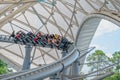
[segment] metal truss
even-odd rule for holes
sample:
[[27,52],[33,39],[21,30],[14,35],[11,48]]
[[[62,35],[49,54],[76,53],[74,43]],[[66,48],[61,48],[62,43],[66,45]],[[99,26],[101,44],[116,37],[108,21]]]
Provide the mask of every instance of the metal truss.
[[[84,22],[85,18],[86,18],[90,15],[99,14],[103,14],[108,16],[114,19],[119,22],[120,22],[120,13],[119,15],[120,7],[120,1],[118,0],[46,0],[47,2],[36,0],[0,0],[0,5],[1,3],[0,10],[0,34],[5,34],[9,35],[11,34],[13,30],[17,32],[17,31],[21,30],[27,33],[29,31],[36,33],[37,31],[41,31],[44,34],[51,34],[55,33],[63,36],[68,38],[71,41],[76,43],[77,44],[75,41],[77,41],[77,35],[80,31],[82,27],[81,26],[82,22]],[[35,53],[33,48],[31,57],[32,63],[32,68],[40,66],[38,65],[49,64],[61,58],[61,51],[55,49],[43,48],[36,47]],[[0,52],[3,52],[0,54],[4,55],[4,52],[14,56],[15,57],[20,59],[17,61],[14,60],[12,56],[6,55],[6,57],[11,59],[20,65],[19,67],[21,67],[22,63],[21,60],[23,60],[25,56],[25,52],[24,47],[26,46],[17,45],[13,45],[6,47],[4,47],[10,44],[4,43],[0,43],[0,48],[2,48]],[[80,43],[82,44],[77,45],[78,49],[82,49],[87,47],[83,45],[89,45],[91,39],[88,37],[93,36],[92,31],[94,30],[90,29],[86,29],[86,32],[82,32],[79,34],[85,34],[84,36],[87,41],[84,43],[83,44],[84,40],[81,42]],[[18,50],[17,51],[12,47],[17,47]],[[34,53],[34,58],[33,56]]]

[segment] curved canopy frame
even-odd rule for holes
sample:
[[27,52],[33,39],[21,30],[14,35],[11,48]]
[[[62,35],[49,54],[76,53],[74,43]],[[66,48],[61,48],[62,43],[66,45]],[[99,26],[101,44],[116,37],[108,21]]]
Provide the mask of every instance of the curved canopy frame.
[[[48,2],[40,2],[26,3],[22,3],[23,0],[14,0],[11,2],[20,2],[16,4],[8,4],[6,3],[10,0],[0,0],[0,5],[1,3],[0,10],[0,34],[3,34],[10,35],[14,29],[17,33],[17,31],[22,30],[25,32],[26,32],[30,31],[35,33],[38,30],[42,31],[44,35],[44,33],[49,33],[47,34],[55,33],[66,37],[77,45],[79,49],[87,48],[88,47],[93,36],[95,31],[96,30],[92,29],[91,30],[84,27],[81,27],[87,23],[94,27],[91,27],[96,29],[98,24],[99,24],[100,19],[91,18],[94,20],[97,20],[95,25],[90,23],[93,21],[86,20],[93,16],[99,16],[98,14],[105,15],[112,18],[105,19],[110,20],[111,20],[111,21],[118,25],[119,25],[120,15],[119,16],[120,5],[120,1],[118,0],[71,0],[54,0],[54,5],[49,4],[47,3],[52,3],[53,0],[45,0]],[[48,64],[60,59],[61,57],[61,51],[55,49],[51,49],[47,48],[48,49],[37,47],[33,61],[32,68],[35,67],[36,67],[42,64]],[[5,43],[0,43],[0,50],[1,54],[5,56],[9,59],[15,61],[16,61],[17,58],[17,63],[22,66],[23,60],[25,56],[24,52],[25,52],[24,46],[14,44],[10,46],[7,46],[11,44]],[[24,0],[27,1],[37,1],[35,0]],[[80,40],[77,40],[77,37],[81,37]],[[34,52],[35,51],[32,51],[31,58]],[[101,15],[100,18],[105,18],[103,17]],[[86,29],[86,31],[82,30],[85,29]],[[86,40],[86,41],[83,40],[87,39]],[[115,19],[113,20],[110,19]],[[86,33],[89,32],[91,33]]]

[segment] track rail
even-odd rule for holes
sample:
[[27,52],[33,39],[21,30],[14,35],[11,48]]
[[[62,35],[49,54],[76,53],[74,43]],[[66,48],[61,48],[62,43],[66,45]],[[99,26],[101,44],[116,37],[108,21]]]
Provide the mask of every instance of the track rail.
[[[68,50],[68,52],[69,54],[58,61],[51,64],[49,64],[43,67],[39,67],[34,69],[27,70],[14,73],[2,76],[1,77],[0,79],[3,80],[30,80],[43,79],[52,75],[58,72],[60,72],[70,65],[71,64],[79,57],[80,53],[73,45],[71,45]],[[2,36],[4,35],[0,36],[0,41],[3,42],[14,43],[14,42],[13,38],[9,38],[8,36]],[[21,44],[23,43],[19,43],[17,44]]]
[[[0,35],[0,42],[4,42],[9,43],[19,44],[24,45],[24,43],[19,41],[15,43],[14,38],[13,38],[8,35]],[[30,43],[26,43],[26,46],[28,44],[34,46],[34,44]],[[42,45],[35,45],[38,46],[42,47]]]
[[[27,45],[36,46],[50,48],[57,48],[58,49],[56,46],[50,47],[52,46],[48,45],[48,43],[43,46],[42,44],[35,43],[37,44],[30,42],[25,42],[25,44],[21,38],[20,42],[19,39],[17,42],[15,38],[11,37],[8,35],[0,35],[0,42],[12,43],[16,44]],[[58,50],[67,50],[67,49],[69,46],[70,45],[73,43],[69,44],[67,42],[67,46],[62,48],[58,48],[60,49]],[[66,49],[66,47],[67,47],[67,48]]]

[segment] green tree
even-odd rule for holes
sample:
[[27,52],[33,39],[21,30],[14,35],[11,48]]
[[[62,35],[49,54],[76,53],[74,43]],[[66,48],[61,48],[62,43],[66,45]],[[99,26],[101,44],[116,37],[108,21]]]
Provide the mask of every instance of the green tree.
[[118,63],[118,64],[115,69],[115,70],[119,72],[120,68],[120,51],[113,53],[112,57],[113,56],[111,59],[113,63]]
[[120,76],[119,73],[116,72],[115,74],[111,76],[104,79],[102,80],[120,80]]
[[0,74],[4,74],[9,72],[13,72],[12,71],[8,69],[7,64],[1,60],[0,61]]
[[109,59],[102,50],[96,50],[95,52],[87,57],[87,61],[89,64],[88,65],[91,69],[91,71],[99,70],[101,68],[105,67],[105,65],[109,65]]
[[119,72],[120,68],[120,51],[119,51],[117,52],[116,52],[112,54],[112,58],[110,60],[114,63],[118,63],[118,65],[116,65],[114,70],[115,74],[111,76],[104,79],[105,80],[120,80],[120,70]]
[[86,75],[82,72],[80,72],[80,76],[81,74],[82,78],[79,79],[81,80],[86,80],[86,76],[83,75]]

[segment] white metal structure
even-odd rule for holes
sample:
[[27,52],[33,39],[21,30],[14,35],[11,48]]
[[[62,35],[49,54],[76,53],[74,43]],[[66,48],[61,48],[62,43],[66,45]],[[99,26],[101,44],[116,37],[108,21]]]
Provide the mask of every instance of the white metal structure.
[[[44,32],[42,33],[45,34],[58,34],[66,37],[71,41],[75,43],[75,45],[80,51],[89,47],[89,45],[92,39],[101,19],[106,19],[118,25],[119,27],[120,23],[120,13],[119,15],[120,7],[120,0],[10,0],[0,0],[0,34],[3,35],[9,35],[11,34],[13,30],[17,32],[17,31],[21,30],[27,33],[29,31],[36,33],[38,31]],[[5,60],[9,65],[9,66],[14,68],[18,71],[21,70],[21,66],[23,65],[23,61],[25,57],[25,46],[16,44],[6,43],[0,42],[0,55],[1,59]],[[41,65],[46,65],[61,59],[61,51],[54,49],[37,47],[33,47],[31,54],[31,58],[32,62],[31,68],[35,68]],[[85,57],[79,60],[81,61],[79,62],[84,62]],[[81,65],[80,70],[82,67]]]

